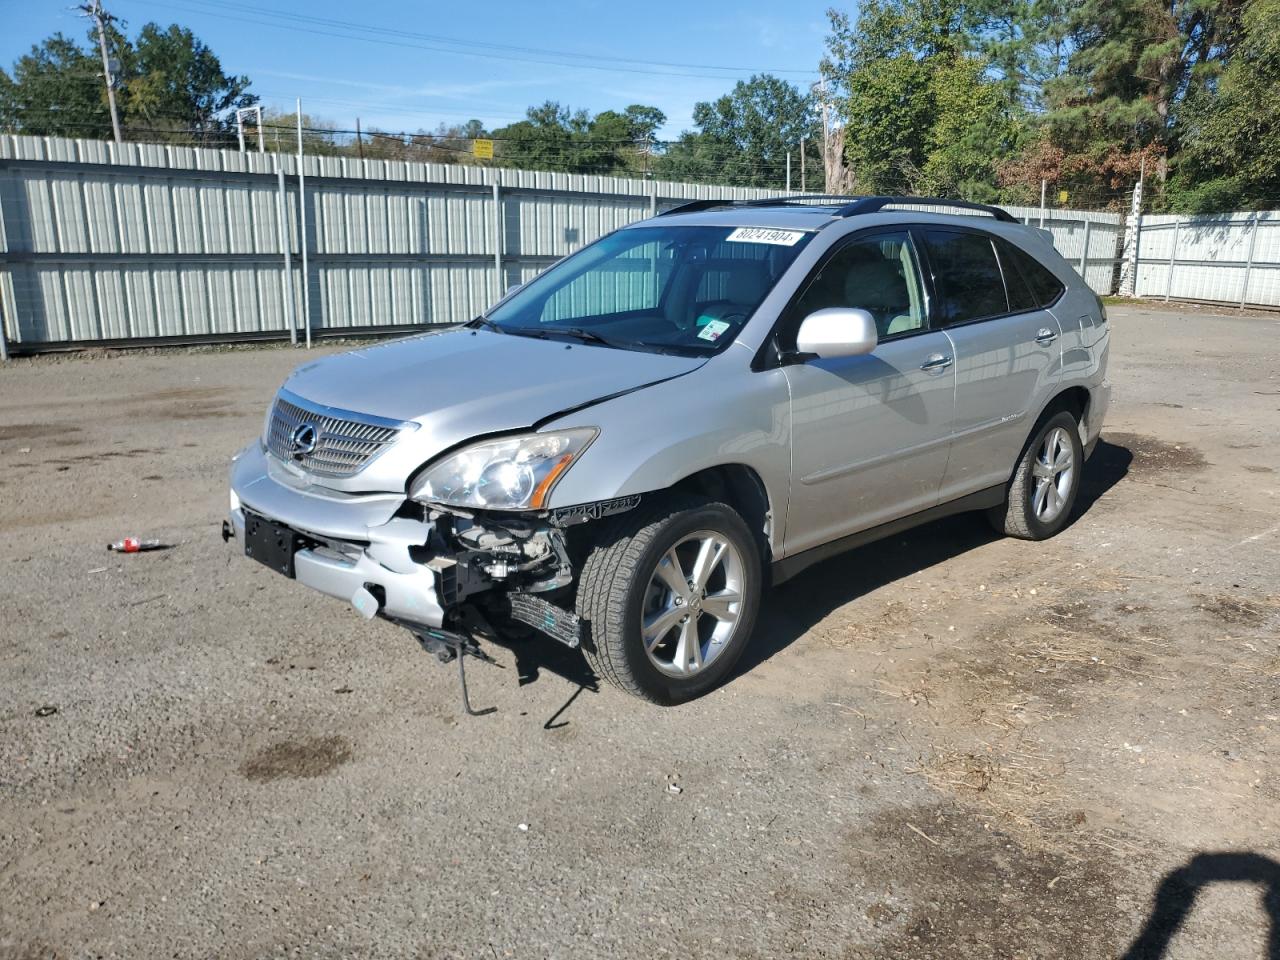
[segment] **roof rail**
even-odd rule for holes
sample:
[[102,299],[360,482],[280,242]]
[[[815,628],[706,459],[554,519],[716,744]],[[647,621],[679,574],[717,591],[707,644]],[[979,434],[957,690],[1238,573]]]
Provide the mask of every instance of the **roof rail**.
[[810,205],[834,205],[833,202],[844,205],[862,198],[856,196],[844,195],[810,194],[793,194],[777,197],[745,201],[744,204],[750,206],[791,205],[799,206]]
[[694,200],[662,212],[658,216],[696,212],[723,207],[810,206],[838,201],[840,205],[833,217],[844,218],[878,212],[889,206],[941,206],[982,213],[1002,222],[1021,223],[1015,217],[999,207],[962,200],[932,197],[878,196],[854,197],[839,195],[795,194],[786,196],[751,200],[715,199]]
[[994,206],[961,200],[930,197],[873,196],[860,198],[844,206],[834,216],[842,218],[877,212],[888,206],[903,205],[921,205],[950,207],[984,213],[1000,221],[1012,223],[1021,222],[1003,209]]
[[793,194],[776,197],[747,200],[723,199],[707,199],[691,201],[664,211],[657,216],[690,213],[722,207],[730,207],[803,206],[816,204],[837,202],[843,206],[860,198],[846,195]]
[[688,202],[661,212],[656,216],[663,216],[675,214],[689,213],[726,206],[732,206],[739,205],[742,201],[727,199],[703,199]]

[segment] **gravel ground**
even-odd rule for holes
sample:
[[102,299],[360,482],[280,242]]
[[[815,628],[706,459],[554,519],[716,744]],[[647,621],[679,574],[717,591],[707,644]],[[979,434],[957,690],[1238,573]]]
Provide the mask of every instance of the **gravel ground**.
[[[300,354],[283,348],[15,360],[0,378],[0,956],[639,957],[1255,958],[1280,954],[1280,846],[1280,320],[1113,306],[1115,402],[1076,523],[1046,545],[996,539],[979,517],[956,517],[827,562],[772,593],[740,676],[702,701],[666,711],[595,686],[580,660],[533,643],[496,651],[501,667],[472,666],[472,698],[498,712],[478,720],[461,715],[455,672],[420,652],[406,632],[356,615],[249,562],[219,540],[229,456],[258,431],[269,396]],[[174,549],[124,558],[104,551],[106,541],[131,534],[163,537]]]

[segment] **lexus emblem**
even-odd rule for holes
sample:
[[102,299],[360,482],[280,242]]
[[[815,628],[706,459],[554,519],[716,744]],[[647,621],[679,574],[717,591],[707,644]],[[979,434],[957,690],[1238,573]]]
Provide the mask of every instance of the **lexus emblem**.
[[315,451],[318,439],[318,433],[314,425],[304,422],[295,428],[290,437],[291,453],[295,459],[300,459],[311,454]]

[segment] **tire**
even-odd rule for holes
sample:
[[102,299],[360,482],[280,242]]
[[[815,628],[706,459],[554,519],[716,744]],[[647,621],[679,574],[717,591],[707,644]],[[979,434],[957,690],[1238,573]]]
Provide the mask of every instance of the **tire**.
[[[584,626],[582,648],[590,666],[600,676],[630,694],[668,706],[692,699],[722,683],[733,669],[752,632],[759,608],[762,579],[762,554],[743,519],[727,505],[703,497],[675,494],[659,497],[603,527],[580,572],[575,606]],[[704,543],[709,543],[706,566],[716,559],[700,589],[688,590],[689,578],[697,574]],[[642,627],[642,617],[650,625],[648,645]],[[673,582],[685,592],[678,595]]]
[[[988,516],[997,531],[1021,539],[1037,541],[1048,539],[1062,530],[1069,522],[1079,489],[1085,460],[1076,418],[1068,411],[1059,411],[1042,420],[1024,447],[1009,484],[1006,502],[990,511]],[[1055,454],[1050,463],[1046,457],[1051,451]]]

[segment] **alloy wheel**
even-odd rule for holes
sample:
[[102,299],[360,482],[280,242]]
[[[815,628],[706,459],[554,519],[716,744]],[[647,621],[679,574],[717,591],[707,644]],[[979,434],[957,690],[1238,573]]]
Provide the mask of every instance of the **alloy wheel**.
[[640,632],[646,655],[658,670],[669,676],[689,677],[702,671],[726,649],[736,632],[743,602],[744,564],[739,551],[727,537],[713,531],[697,531],[678,541],[661,556],[649,577],[641,613]]
[[1074,449],[1069,435],[1064,427],[1056,427],[1045,435],[1032,467],[1034,483],[1031,492],[1031,503],[1032,511],[1037,520],[1046,525],[1055,521],[1067,506],[1075,471]]

